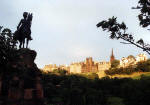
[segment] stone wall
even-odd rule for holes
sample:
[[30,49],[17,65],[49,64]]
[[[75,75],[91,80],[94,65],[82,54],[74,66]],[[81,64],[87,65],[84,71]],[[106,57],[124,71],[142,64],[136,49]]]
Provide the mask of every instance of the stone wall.
[[43,105],[44,103],[44,96],[42,84],[41,75],[42,75],[40,71],[34,62],[34,61],[36,57],[36,52],[33,50],[25,49],[21,49],[17,51],[16,56],[11,62],[8,62],[6,72],[3,73],[0,77],[0,105]]

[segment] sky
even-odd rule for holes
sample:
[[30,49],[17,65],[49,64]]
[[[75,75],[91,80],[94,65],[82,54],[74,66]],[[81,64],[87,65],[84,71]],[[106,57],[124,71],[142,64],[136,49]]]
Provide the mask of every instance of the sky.
[[137,16],[139,12],[138,10],[132,10],[131,7],[136,6],[138,1],[139,0],[1,0],[0,5],[0,12],[1,10],[0,17],[0,25],[9,28],[13,31],[15,31],[17,26],[19,22],[22,17],[23,12],[28,12],[33,13],[33,18],[31,30],[33,31],[31,35],[33,39],[29,44],[29,48],[35,50],[37,53],[37,57],[35,61],[39,68],[43,68],[46,64],[58,64],[56,65],[64,64],[68,65],[73,62],[77,62],[82,61],[87,57],[92,57],[96,61],[109,61],[110,56],[112,48],[114,49],[114,54],[116,59],[120,59],[129,55],[133,55],[135,56],[141,53],[145,53],[142,50],[132,45],[128,45],[120,44],[121,40],[113,40],[109,39],[109,33],[104,32],[100,29],[96,27],[96,24],[103,20],[105,20],[113,16],[118,17],[118,21],[120,22],[124,21],[127,25],[129,29],[128,32],[134,35],[135,39],[143,38],[147,43],[150,43],[150,39],[149,36],[150,32],[144,29],[139,26],[139,22]]

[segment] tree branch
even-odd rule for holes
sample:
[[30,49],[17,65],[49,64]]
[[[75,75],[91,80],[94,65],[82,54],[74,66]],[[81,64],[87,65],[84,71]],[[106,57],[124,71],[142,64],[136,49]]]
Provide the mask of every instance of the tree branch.
[[135,39],[134,39],[132,34],[130,34],[126,33],[127,28],[128,29],[123,21],[121,24],[117,23],[117,18],[115,17],[111,17],[113,18],[109,18],[106,22],[106,20],[101,22],[97,24],[97,27],[101,27],[103,30],[104,31],[110,32],[110,36],[108,36],[112,39],[118,39],[116,40],[121,39],[127,42],[121,42],[119,43],[126,44],[131,44],[137,47],[143,49],[141,50],[146,51],[150,56],[150,45],[145,43],[144,43],[143,39],[141,39],[136,42],[135,43]]

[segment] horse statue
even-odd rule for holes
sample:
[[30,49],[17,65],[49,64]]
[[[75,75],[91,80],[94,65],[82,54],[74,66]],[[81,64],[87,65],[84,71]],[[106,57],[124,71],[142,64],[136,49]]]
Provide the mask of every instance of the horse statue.
[[17,29],[14,34],[13,39],[17,41],[19,41],[20,45],[19,44],[19,48],[24,48],[25,40],[26,38],[26,48],[28,48],[28,44],[31,39],[32,41],[31,34],[31,27],[32,17],[33,19],[32,13],[30,13],[24,12],[23,15],[24,18],[22,19],[21,20],[18,26],[17,25]]

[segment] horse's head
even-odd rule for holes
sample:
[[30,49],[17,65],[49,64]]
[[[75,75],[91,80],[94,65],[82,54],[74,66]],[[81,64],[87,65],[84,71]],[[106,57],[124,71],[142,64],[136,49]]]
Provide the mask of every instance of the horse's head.
[[29,12],[27,20],[30,21],[32,21],[33,16],[31,12],[30,14]]

